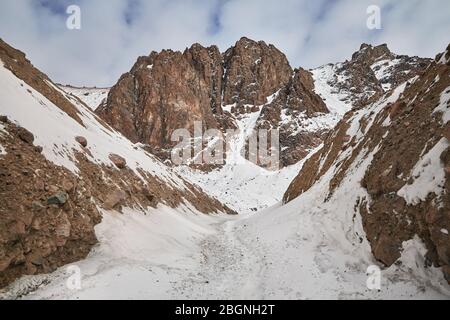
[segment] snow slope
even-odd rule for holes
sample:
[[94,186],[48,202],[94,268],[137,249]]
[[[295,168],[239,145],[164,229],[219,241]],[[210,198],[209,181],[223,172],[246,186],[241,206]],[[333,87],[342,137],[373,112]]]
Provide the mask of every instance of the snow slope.
[[88,106],[91,110],[95,111],[100,104],[104,102],[107,98],[110,88],[82,88],[67,86],[59,85],[60,88],[78,98]]
[[[285,206],[278,204],[259,213],[234,217],[225,216],[183,215],[172,209],[161,207],[143,216],[126,209],[125,215],[108,214],[102,224],[97,227],[100,243],[86,260],[63,268],[52,274],[33,277],[26,277],[19,281],[1,298],[12,298],[20,296],[25,299],[265,299],[400,299],[449,299],[450,293],[438,269],[423,269],[416,267],[421,264],[424,247],[417,238],[405,243],[401,266],[394,266],[381,272],[381,290],[369,290],[366,285],[368,266],[376,265],[366,241],[359,242],[359,237],[363,235],[359,219],[354,220],[351,202],[339,200],[348,198],[349,193],[358,196],[355,187],[366,163],[354,170],[354,175],[344,187],[340,189],[329,203],[323,203],[328,176],[310,191]],[[81,289],[71,289],[67,284],[73,274],[73,265],[81,270]]]
[[[203,190],[216,198],[239,213],[244,214],[259,211],[278,203],[282,198],[285,191],[292,180],[298,172],[303,164],[304,160],[292,166],[276,171],[270,171],[262,168],[249,161],[241,154],[246,142],[252,133],[263,106],[260,106],[256,112],[244,114],[235,119],[239,132],[228,139],[230,141],[226,156],[226,163],[222,168],[208,172],[192,169],[187,166],[183,166],[175,167],[174,170],[185,179],[192,182],[197,185],[201,186]],[[268,98],[269,104],[276,95],[276,94]],[[232,106],[225,106],[223,110],[229,110]]]
[[128,166],[140,177],[139,169],[149,172],[176,188],[186,189],[183,180],[173,173],[153,156],[131,142],[119,133],[109,128],[104,127],[92,111],[73,97],[64,92],[51,82],[47,82],[48,85],[61,92],[77,109],[84,126],[76,121],[56,106],[45,97],[15,76],[1,64],[0,69],[0,95],[2,103],[0,112],[19,125],[25,127],[35,135],[35,144],[43,147],[43,155],[49,160],[57,165],[63,166],[75,173],[78,172],[74,154],[82,151],[82,147],[75,140],[75,136],[84,136],[88,142],[88,147],[92,155],[87,155],[90,161],[97,164],[113,165],[108,155],[114,153],[126,158]]

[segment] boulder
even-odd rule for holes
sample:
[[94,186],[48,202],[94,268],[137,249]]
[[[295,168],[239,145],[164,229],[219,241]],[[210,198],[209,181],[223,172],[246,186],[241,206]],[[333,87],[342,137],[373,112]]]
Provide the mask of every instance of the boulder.
[[446,123],[448,124],[444,127],[442,135],[449,141],[450,141],[450,123]]
[[125,192],[121,190],[116,190],[112,192],[106,197],[106,199],[103,204],[103,207],[107,210],[113,210],[113,209],[118,207],[119,206],[126,200],[127,196]]
[[9,122],[8,121],[8,120],[7,116],[1,115],[0,116],[0,122],[5,123]]
[[24,128],[23,127],[19,127],[18,130],[18,135],[21,140],[31,145],[33,144],[34,140],[34,136],[31,132]]
[[126,166],[126,160],[122,157],[116,154],[111,154],[110,153],[109,158],[117,168],[122,169],[124,169]]
[[382,234],[379,238],[373,251],[374,255],[378,260],[382,262],[387,266],[391,266],[395,261],[399,259],[401,255],[399,247],[394,239],[386,235]]
[[67,193],[65,192],[57,192],[57,193],[53,195],[47,199],[47,204],[52,205],[63,205],[67,202],[69,197]]
[[41,146],[37,146],[33,149],[38,153],[42,153],[43,151],[43,147]]
[[85,148],[85,146],[86,148],[88,144],[87,139],[81,136],[77,136],[75,139],[81,146]]

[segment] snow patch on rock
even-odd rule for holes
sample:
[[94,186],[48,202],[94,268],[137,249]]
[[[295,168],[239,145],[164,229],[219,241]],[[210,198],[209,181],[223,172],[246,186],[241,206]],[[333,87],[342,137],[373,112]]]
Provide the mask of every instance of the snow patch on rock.
[[445,180],[445,172],[440,160],[440,156],[445,149],[450,146],[449,142],[444,137],[427,153],[421,159],[415,166],[410,176],[414,179],[412,184],[407,184],[397,192],[398,196],[403,197],[407,203],[415,205],[425,200],[430,193],[434,193],[439,196],[443,192]]
[[80,88],[69,86],[60,86],[61,89],[70,94],[78,98],[88,106],[91,110],[95,111],[102,103],[106,101],[110,88]]

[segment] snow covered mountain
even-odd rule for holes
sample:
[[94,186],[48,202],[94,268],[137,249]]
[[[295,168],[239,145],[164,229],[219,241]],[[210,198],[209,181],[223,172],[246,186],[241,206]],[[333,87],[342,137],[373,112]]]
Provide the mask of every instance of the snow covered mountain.
[[350,111],[326,139],[323,147],[306,162],[297,178],[293,181],[284,197],[285,203],[301,197],[320,185],[325,205],[333,207],[338,215],[347,215],[347,228],[361,219],[363,230],[347,229],[347,236],[356,239],[360,236],[362,243],[367,237],[375,258],[389,268],[393,265],[402,266],[401,259],[406,244],[412,241],[424,248],[417,252],[418,265],[441,267],[446,279],[450,282],[450,247],[449,230],[450,226],[449,169],[450,136],[449,131],[450,84],[448,60],[439,56],[425,71],[384,94],[378,101]]
[[[123,75],[104,100],[103,91],[58,87],[26,60],[24,55],[2,42],[0,46],[0,116],[0,194],[5,200],[0,203],[0,287],[18,279],[0,292],[0,299],[165,299],[280,299],[423,298],[448,299],[449,231],[448,165],[449,131],[448,125],[450,48],[434,60],[394,55],[384,46],[363,45],[349,61],[323,66],[314,70],[292,69],[284,55],[272,45],[243,38],[223,54],[215,47],[193,46],[182,53],[168,50],[139,58],[132,70]],[[207,128],[239,130],[228,142],[225,165],[198,170],[191,165],[176,166],[166,161],[171,131],[182,126],[192,130],[191,123],[198,120]],[[279,129],[282,167],[271,171],[246,159],[245,148],[252,133],[259,128]],[[369,268],[380,270],[381,287],[373,290],[367,284]],[[80,271],[81,283],[77,289],[67,284],[75,269]]]
[[58,85],[61,89],[68,93],[69,93],[78,98],[85,104],[93,111],[94,111],[102,104],[106,102],[107,97],[109,93],[110,88],[81,88],[68,85],[64,86],[65,85]]
[[233,212],[214,199],[208,197],[199,188],[184,180],[153,156],[112,129],[99,119],[84,103],[59,88],[42,73],[33,67],[23,54],[0,41],[0,86],[1,108],[0,139],[1,151],[0,156],[1,192],[0,211],[1,216],[0,233],[0,286],[4,286],[21,275],[53,271],[61,265],[84,258],[96,241],[94,226],[101,221],[104,210],[119,210],[123,207],[131,208],[139,214],[145,214],[149,208],[165,207],[197,212]]

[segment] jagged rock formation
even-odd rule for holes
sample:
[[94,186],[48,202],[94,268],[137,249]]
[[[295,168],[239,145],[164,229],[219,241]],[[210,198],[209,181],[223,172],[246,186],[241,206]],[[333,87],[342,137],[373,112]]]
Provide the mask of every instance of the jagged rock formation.
[[[194,121],[202,121],[204,130],[214,128],[222,130],[238,127],[237,123],[249,115],[259,113],[254,129],[278,129],[280,134],[281,166],[295,164],[322,142],[324,137],[346,110],[329,112],[333,102],[326,101],[332,94],[350,109],[354,106],[361,106],[378,99],[383,93],[420,73],[430,63],[428,59],[395,55],[384,45],[374,47],[365,44],[347,62],[319,68],[311,72],[301,69],[292,70],[285,55],[272,45],[267,45],[264,41],[256,42],[244,37],[222,55],[216,46],[205,48],[197,43],[182,53],[165,50],[160,53],[153,52],[149,57],[140,57],[130,72],[125,74],[112,89],[106,102],[97,110],[97,114],[112,126],[133,141],[145,143],[150,151],[165,160],[170,158],[170,148],[177,144],[170,139],[174,129],[186,128],[192,131]],[[326,85],[333,91],[325,95],[320,89]],[[329,77],[324,79],[319,76],[321,72],[330,73]]]
[[96,112],[112,126],[117,129],[134,142],[139,141],[157,148],[167,148],[175,144],[171,140],[171,136],[174,130],[181,128],[193,129],[194,122],[198,121],[204,124],[205,128],[225,128],[230,126],[221,108],[221,99],[222,73],[221,56],[217,47],[204,48],[199,45],[194,45],[183,53],[165,50],[160,53],[153,52],[149,57],[140,57],[130,72],[122,76],[117,85],[112,88],[108,97],[106,105],[101,106]]
[[[441,267],[450,284],[450,243],[449,239],[450,221],[450,184],[449,165],[450,141],[448,140],[450,100],[450,69],[443,53],[428,68],[405,84],[388,93],[377,102],[355,109],[347,114],[337,127],[328,135],[323,148],[311,157],[305,164],[298,177],[294,180],[285,194],[284,201],[289,202],[311,188],[321,179],[329,179],[328,201],[336,190],[344,185],[356,171],[364,173],[360,185],[363,196],[359,197],[355,205],[355,216],[361,214],[363,226],[375,257],[388,267],[400,258],[403,242],[411,239],[418,234],[428,249],[426,263]],[[402,75],[391,77],[394,84]],[[352,192],[358,192],[356,187]]]
[[281,166],[288,166],[294,164],[305,157],[309,151],[319,145],[323,139],[323,135],[327,132],[327,128],[319,129],[312,132],[296,132],[302,126],[301,122],[306,118],[312,118],[319,114],[328,114],[329,110],[321,97],[316,94],[314,90],[315,88],[314,81],[310,72],[300,68],[296,70],[287,85],[280,90],[275,98],[271,103],[264,105],[255,127],[255,130],[264,129],[279,129],[281,154],[280,155]]
[[[133,141],[147,144],[152,152],[167,160],[169,154],[168,149],[176,144],[169,139],[175,129],[184,128],[192,130],[194,121],[201,121],[205,129],[216,128],[223,130],[236,127],[235,121],[244,115],[261,111],[264,104],[263,120],[269,118],[272,123],[277,121],[272,115],[277,113],[278,105],[287,104],[286,108],[298,112],[307,111],[308,115],[327,110],[326,106],[314,92],[314,83],[308,73],[303,70],[293,71],[285,55],[272,45],[267,45],[264,41],[256,42],[244,37],[222,55],[216,46],[205,48],[197,43],[183,53],[166,50],[158,54],[154,52],[148,57],[140,57],[130,72],[122,76],[118,83],[111,90],[107,102],[96,111],[98,115]],[[276,103],[268,104],[268,97],[281,91]],[[222,106],[231,106],[225,112]]]
[[346,95],[346,99],[355,106],[364,106],[371,102],[378,100],[384,93],[396,87],[407,80],[412,78],[421,73],[430,64],[430,59],[393,54],[385,43],[376,47],[368,44],[362,44],[359,51],[355,52],[352,56],[351,60],[333,65],[333,82],[337,92]]
[[0,288],[24,274],[48,273],[65,264],[83,259],[97,241],[94,230],[95,225],[100,222],[102,217],[100,209],[120,211],[123,206],[144,210],[159,205],[174,207],[188,204],[200,212],[208,213],[221,212],[234,212],[208,196],[199,188],[185,181],[153,157],[118,134],[97,117],[79,100],[59,89],[48,77],[32,66],[23,53],[0,41],[0,95],[2,102],[0,121]]
[[236,45],[225,52],[223,66],[226,71],[224,75],[223,96],[223,105],[237,104],[238,106],[247,104],[254,105],[261,105],[267,103],[267,98],[289,82],[293,71],[285,55],[272,45],[267,45],[264,41],[256,42],[244,37],[239,40]]

